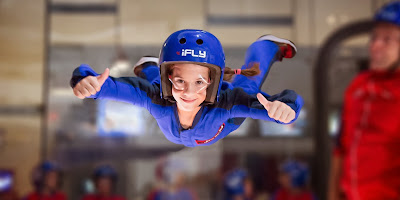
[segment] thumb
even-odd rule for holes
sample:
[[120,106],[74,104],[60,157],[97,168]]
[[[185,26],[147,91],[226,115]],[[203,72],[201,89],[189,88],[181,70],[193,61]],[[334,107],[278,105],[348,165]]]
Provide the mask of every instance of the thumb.
[[98,76],[97,77],[98,83],[99,81],[99,83],[101,87],[109,76],[109,68],[106,68],[104,72]]
[[257,96],[257,98],[259,101],[264,107],[268,112],[270,108],[270,104],[273,103],[269,101],[260,93],[258,93]]

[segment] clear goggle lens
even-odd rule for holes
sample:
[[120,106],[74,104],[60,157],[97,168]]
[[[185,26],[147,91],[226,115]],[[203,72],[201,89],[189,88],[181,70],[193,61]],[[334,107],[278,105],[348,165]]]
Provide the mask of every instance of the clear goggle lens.
[[201,75],[200,78],[193,82],[188,82],[182,79],[182,78],[177,77],[171,78],[173,77],[169,76],[169,79],[175,89],[181,91],[185,90],[189,88],[189,86],[194,89],[197,93],[199,93],[207,88],[211,83],[210,81],[206,81]]

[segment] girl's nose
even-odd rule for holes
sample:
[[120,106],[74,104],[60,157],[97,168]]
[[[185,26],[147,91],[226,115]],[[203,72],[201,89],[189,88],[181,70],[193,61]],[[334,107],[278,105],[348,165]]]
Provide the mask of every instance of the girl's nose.
[[184,90],[184,93],[188,94],[192,94],[197,93],[196,88],[195,86],[191,84],[187,84]]

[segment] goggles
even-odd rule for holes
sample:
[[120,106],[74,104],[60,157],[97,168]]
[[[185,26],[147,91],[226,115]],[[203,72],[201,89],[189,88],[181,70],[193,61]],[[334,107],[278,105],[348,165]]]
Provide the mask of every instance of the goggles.
[[211,83],[211,81],[207,81],[200,75],[199,74],[199,79],[193,82],[188,82],[179,77],[174,77],[169,76],[169,79],[175,89],[181,91],[188,90],[189,88],[189,87],[194,89],[196,93],[199,93],[206,89]]

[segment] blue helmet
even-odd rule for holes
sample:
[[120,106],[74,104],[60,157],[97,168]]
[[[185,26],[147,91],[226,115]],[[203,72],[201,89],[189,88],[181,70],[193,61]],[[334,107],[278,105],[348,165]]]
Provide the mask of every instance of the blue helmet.
[[114,168],[109,165],[101,165],[96,168],[95,169],[93,174],[93,178],[95,181],[99,179],[104,177],[109,178],[114,182],[117,180],[117,173]]
[[60,168],[56,163],[48,161],[46,161],[44,162],[39,165],[39,169],[43,171],[44,172],[56,171],[60,171]]
[[288,174],[290,178],[292,187],[302,187],[306,185],[309,177],[309,173],[308,168],[305,164],[295,161],[286,161],[281,168],[281,172]]
[[227,174],[225,178],[224,185],[226,194],[228,198],[237,195],[243,195],[244,193],[244,182],[248,175],[246,171],[241,169],[235,169]]
[[386,4],[379,10],[376,13],[374,17],[374,21],[379,22],[385,22],[390,23],[395,25],[400,26],[400,1],[395,1]]
[[171,89],[172,87],[168,77],[169,72],[168,67],[176,63],[192,63],[204,66],[209,68],[212,82],[207,89],[207,95],[204,103],[208,104],[212,104],[216,101],[218,101],[219,94],[224,73],[225,63],[225,55],[221,43],[215,36],[208,32],[201,30],[184,29],[171,34],[164,43],[160,53],[159,59],[161,80],[161,88],[160,92],[162,98],[174,101]]

